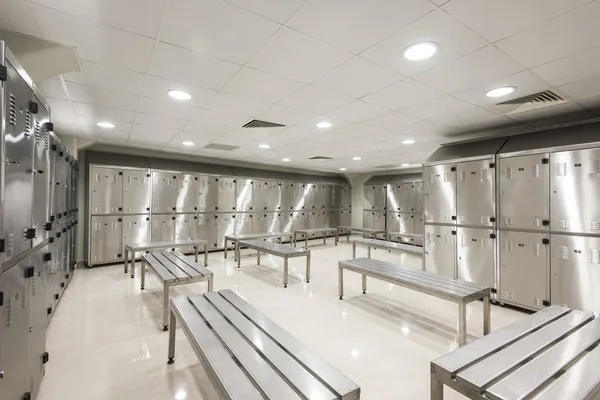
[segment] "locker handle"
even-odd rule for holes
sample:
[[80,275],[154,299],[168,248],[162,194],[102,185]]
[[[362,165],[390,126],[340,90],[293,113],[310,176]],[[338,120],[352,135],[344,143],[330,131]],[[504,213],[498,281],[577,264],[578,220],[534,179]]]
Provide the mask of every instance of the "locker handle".
[[0,306],[3,306],[4,304],[4,292],[2,291],[0,291]]

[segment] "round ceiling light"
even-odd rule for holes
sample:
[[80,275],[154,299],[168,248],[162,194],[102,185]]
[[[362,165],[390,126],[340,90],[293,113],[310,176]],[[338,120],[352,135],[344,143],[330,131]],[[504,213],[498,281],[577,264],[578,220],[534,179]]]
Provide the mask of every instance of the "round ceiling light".
[[115,125],[109,122],[98,122],[97,125],[98,126],[103,128],[110,129],[115,128]]
[[412,45],[406,48],[403,52],[405,58],[411,61],[421,61],[427,59],[431,57],[437,53],[439,49],[439,45],[434,42],[420,42]]
[[167,92],[170,97],[177,100],[187,100],[191,99],[192,95],[184,91],[176,90],[170,90]]
[[358,156],[351,158],[355,161],[359,161],[363,159],[359,156]]
[[283,158],[282,161],[285,162],[289,162],[292,160],[288,158]]
[[345,171],[348,169],[346,168],[339,168],[340,171]]
[[325,121],[321,122],[319,122],[316,126],[319,128],[324,129],[332,127],[332,123]]
[[507,87],[502,87],[490,90],[486,93],[486,96],[492,98],[502,97],[511,94],[516,91],[516,87],[510,86],[505,86]]
[[409,139],[405,140],[404,139],[401,143],[405,145],[415,144],[415,140]]
[[271,147],[267,144],[260,144],[258,147],[262,149],[268,149]]
[[185,146],[191,146],[189,147],[196,145],[193,142],[189,141],[184,141],[182,144]]
[[411,165],[408,163],[404,163],[400,165],[402,166],[400,167],[407,167]]

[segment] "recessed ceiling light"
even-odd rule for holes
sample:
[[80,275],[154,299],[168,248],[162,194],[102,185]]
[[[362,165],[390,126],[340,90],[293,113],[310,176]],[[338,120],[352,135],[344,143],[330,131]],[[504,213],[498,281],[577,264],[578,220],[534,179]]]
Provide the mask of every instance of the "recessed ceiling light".
[[400,167],[407,167],[411,165],[408,163],[404,163],[400,165],[402,166]]
[[490,90],[486,93],[486,96],[489,97],[493,98],[502,97],[510,94],[516,91],[516,87],[508,86],[506,87],[502,87]]
[[182,144],[185,146],[194,146],[195,144],[193,142],[189,141],[184,141]]
[[288,158],[283,158],[282,161],[285,162],[289,162],[292,161]]
[[405,145],[407,145],[414,144],[415,142],[415,141],[411,139],[408,139],[401,142],[401,143]]
[[351,158],[355,161],[358,161],[363,159],[359,156],[358,156]]
[[345,171],[348,169],[346,168],[339,168],[340,171]]
[[115,128],[115,125],[109,122],[99,122],[98,121],[97,126],[104,128],[110,129]]
[[325,129],[328,128],[332,127],[332,123],[325,121],[321,121],[323,122],[319,122],[316,126],[319,128]]
[[405,58],[411,61],[419,61],[427,59],[433,56],[439,49],[439,44],[432,42],[420,42],[422,43],[417,43],[410,46],[403,51],[403,54]]
[[264,149],[267,149],[271,147],[267,144],[261,144],[257,147]]
[[191,99],[192,95],[188,93],[183,91],[177,90],[170,90],[167,92],[170,97],[177,100],[187,100]]

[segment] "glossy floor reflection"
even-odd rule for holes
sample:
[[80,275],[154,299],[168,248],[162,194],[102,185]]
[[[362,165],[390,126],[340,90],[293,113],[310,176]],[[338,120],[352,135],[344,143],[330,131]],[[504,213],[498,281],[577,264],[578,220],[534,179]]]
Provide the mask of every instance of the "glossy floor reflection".
[[[370,278],[367,295],[361,295],[361,280],[359,274],[345,273],[345,299],[340,301],[337,294],[337,261],[351,258],[351,246],[343,242],[336,248],[330,238],[325,247],[320,240],[311,241],[312,259],[311,283],[304,283],[305,258],[290,259],[290,276],[288,289],[282,288],[282,258],[262,255],[260,266],[256,266],[254,256],[246,252],[239,270],[231,257],[224,261],[222,252],[209,254],[209,267],[214,273],[215,290],[231,288],[361,386],[363,400],[429,399],[429,361],[455,348],[457,310],[454,304]],[[77,270],[56,312],[48,330],[48,350],[50,357],[38,400],[195,400],[218,399],[184,334],[178,334],[177,360],[174,365],[166,365],[168,333],[161,331],[161,303],[162,287],[149,273],[145,291],[140,291],[139,272],[134,280],[124,273],[121,265]],[[528,314],[492,305],[492,330],[524,318]],[[371,257],[417,268],[421,266],[421,257],[375,250]],[[482,335],[482,303],[468,304],[469,341]],[[174,288],[172,294],[186,294],[206,291],[206,282]],[[465,399],[447,388],[447,399]],[[358,257],[367,253],[364,249],[358,249]]]

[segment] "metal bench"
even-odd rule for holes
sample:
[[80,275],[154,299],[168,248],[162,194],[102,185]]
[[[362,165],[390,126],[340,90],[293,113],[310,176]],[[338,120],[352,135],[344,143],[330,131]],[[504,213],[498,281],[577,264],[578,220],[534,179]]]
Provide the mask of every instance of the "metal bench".
[[421,247],[403,244],[394,242],[363,238],[364,239],[359,239],[353,240],[352,248],[353,259],[356,258],[356,251],[357,245],[363,245],[367,247],[367,257],[371,259],[371,248],[377,248],[406,253],[418,254],[423,255],[423,248]]
[[208,282],[208,291],[213,291],[213,273],[206,268],[194,262],[188,261],[184,255],[177,251],[173,252],[161,252],[142,254],[141,279],[141,290],[145,289],[145,282],[146,266],[150,268],[154,274],[163,286],[163,330],[168,330],[169,307],[169,289],[174,286],[187,284],[204,281]]
[[483,298],[483,324],[484,336],[490,332],[490,288],[467,282],[443,277],[428,272],[403,267],[386,262],[365,258],[359,258],[339,262],[339,298],[343,300],[343,273],[344,269],[361,274],[363,294],[366,294],[367,284],[367,277],[371,277],[457,303],[458,307],[458,341],[459,347],[467,343],[466,310],[466,304]]
[[294,230],[292,240],[295,247],[297,245],[297,241],[298,235],[304,235],[305,243],[305,248],[308,248],[308,239],[310,235],[322,234],[323,240],[323,244],[326,244],[326,240],[327,234],[333,233],[334,235],[337,234],[337,228],[316,228],[312,229],[300,229]]
[[346,234],[348,243],[350,240],[350,234],[354,232],[360,232],[363,236],[368,235],[372,235],[375,239],[378,234],[382,234],[386,235],[386,229],[374,229],[357,227],[347,226],[338,226],[336,233],[336,246],[339,241],[340,234]]
[[260,240],[255,240],[249,241],[243,240],[245,241],[238,241],[238,250],[237,259],[238,269],[240,265],[239,245],[245,247],[252,249],[257,250],[257,264],[260,265],[260,253],[262,252],[284,258],[283,280],[284,282],[284,288],[287,288],[288,278],[288,258],[306,256],[306,282],[310,282],[310,258],[311,260],[310,250],[297,248],[288,245]]
[[387,241],[391,241],[395,239],[401,240],[399,239],[408,239],[412,242],[418,242],[423,243],[424,236],[421,234],[408,233],[398,232],[388,232],[387,235]]
[[229,235],[224,237],[224,258],[227,258],[228,252],[228,242],[232,242],[234,249],[234,261],[239,251],[238,241],[244,240],[263,239],[274,238],[278,238],[280,243],[282,242],[283,238],[290,238],[291,240],[293,234],[290,232],[268,232],[264,233],[247,234],[233,235]]
[[600,398],[600,332],[600,319],[590,312],[575,311],[563,306],[551,306],[497,331],[464,347],[447,354],[431,362],[431,400],[443,400],[443,384],[445,384],[471,399],[502,400],[532,399],[539,400],[590,400]]
[[[207,266],[208,256],[208,245],[207,241],[203,240],[191,239],[187,240],[163,241],[159,242],[147,242],[129,243],[124,246],[125,263],[124,264],[124,273],[128,273],[128,263],[131,262],[131,277],[134,278],[135,274],[134,264],[135,265],[136,252],[148,251],[162,249],[174,249],[181,246],[193,246],[195,251],[194,255],[195,257],[195,262],[198,262],[198,253],[200,247],[204,248],[204,265]],[[131,260],[129,257],[131,254]]]
[[190,296],[179,296],[171,299],[171,309],[168,354],[168,365],[175,362],[176,326],[178,321],[187,338],[220,398],[229,399],[317,400],[360,400],[360,388],[353,382],[252,306],[230,290],[221,291]]

